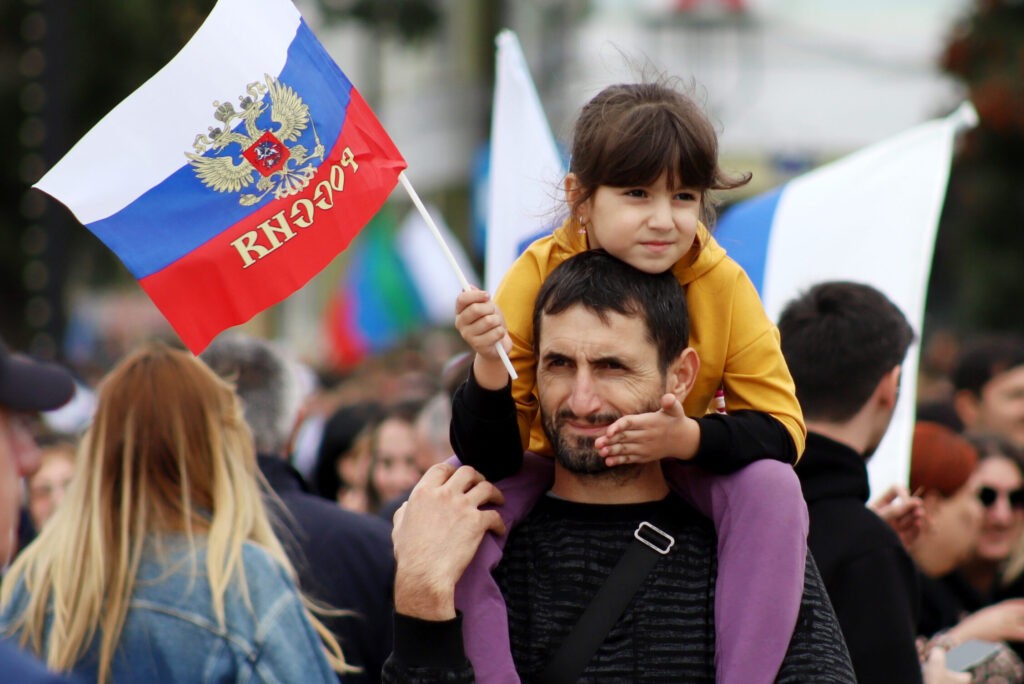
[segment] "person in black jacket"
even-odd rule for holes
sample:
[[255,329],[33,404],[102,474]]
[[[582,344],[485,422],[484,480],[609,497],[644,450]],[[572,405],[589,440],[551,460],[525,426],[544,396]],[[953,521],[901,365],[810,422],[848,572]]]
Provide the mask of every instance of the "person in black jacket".
[[361,668],[361,672],[345,673],[344,682],[379,682],[381,670],[392,644],[391,616],[394,567],[389,524],[375,516],[348,511],[313,493],[299,474],[289,463],[290,441],[303,398],[293,362],[268,343],[256,338],[237,334],[219,336],[200,357],[216,372],[233,383],[245,407],[245,417],[254,435],[260,471],[284,506],[276,525],[280,539],[298,574],[302,592],[326,606],[352,613],[321,616],[325,625],[334,633],[342,647],[347,662]]
[[914,564],[893,529],[865,505],[869,496],[867,461],[887,431],[899,394],[901,364],[915,335],[902,312],[880,292],[866,285],[846,282],[820,283],[787,305],[779,321],[782,349],[795,381],[797,394],[808,428],[807,448],[797,470],[810,515],[809,547],[819,567],[848,645],[858,681],[876,684],[921,682],[922,675],[915,644],[919,591]]

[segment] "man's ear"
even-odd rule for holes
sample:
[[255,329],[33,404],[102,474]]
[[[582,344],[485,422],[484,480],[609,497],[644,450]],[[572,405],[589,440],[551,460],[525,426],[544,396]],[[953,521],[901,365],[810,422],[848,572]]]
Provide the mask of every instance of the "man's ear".
[[897,402],[899,395],[902,367],[897,365],[882,377],[876,389],[876,393],[882,406],[887,409],[893,409]]
[[695,350],[691,347],[687,347],[669,366],[666,375],[666,392],[674,394],[679,398],[680,403],[683,403],[695,384],[700,366],[699,358]]
[[287,459],[293,454],[297,441],[299,433],[311,411],[311,399],[307,398],[303,403],[298,412],[294,420],[285,445],[283,453],[279,455]]
[[953,399],[953,408],[965,427],[969,429],[977,426],[979,411],[980,397],[970,390],[962,389],[955,393]]

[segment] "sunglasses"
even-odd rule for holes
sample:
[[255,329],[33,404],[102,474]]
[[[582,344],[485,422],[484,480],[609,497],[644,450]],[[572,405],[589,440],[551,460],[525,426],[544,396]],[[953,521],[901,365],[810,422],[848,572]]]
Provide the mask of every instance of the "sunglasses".
[[985,508],[990,508],[997,500],[1002,495],[1007,495],[1011,508],[1019,510],[1024,510],[1024,488],[1013,490],[1008,492],[997,490],[991,487],[983,486],[978,491],[977,496],[979,500]]

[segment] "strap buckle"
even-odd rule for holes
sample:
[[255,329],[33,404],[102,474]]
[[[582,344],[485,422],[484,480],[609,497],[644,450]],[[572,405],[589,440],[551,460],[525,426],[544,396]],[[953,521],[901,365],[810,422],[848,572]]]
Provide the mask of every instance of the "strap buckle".
[[642,543],[661,555],[667,555],[675,543],[675,539],[670,535],[659,528],[646,521],[642,521],[634,533],[635,539]]

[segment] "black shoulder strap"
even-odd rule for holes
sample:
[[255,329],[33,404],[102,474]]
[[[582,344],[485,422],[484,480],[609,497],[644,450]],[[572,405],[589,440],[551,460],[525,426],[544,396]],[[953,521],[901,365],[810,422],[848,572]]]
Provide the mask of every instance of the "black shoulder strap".
[[645,521],[640,523],[633,536],[635,541],[629,544],[624,554],[568,635],[557,650],[537,681],[541,684],[561,684],[578,681],[579,677],[658,560],[669,553],[676,540],[664,530],[667,526],[660,514],[652,517],[653,523]]

